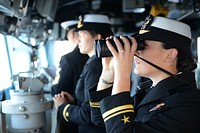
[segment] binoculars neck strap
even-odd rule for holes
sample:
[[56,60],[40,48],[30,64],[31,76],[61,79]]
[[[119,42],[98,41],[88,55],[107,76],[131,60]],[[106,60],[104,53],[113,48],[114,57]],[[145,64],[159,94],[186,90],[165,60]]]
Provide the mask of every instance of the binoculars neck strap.
[[142,58],[137,55],[133,55],[144,61],[150,65],[165,73],[171,76],[174,76],[174,74],[173,74],[158,66],[150,62],[145,59]]
[[135,56],[144,61],[150,65],[165,73],[171,76],[180,81],[185,83],[190,86],[194,88],[194,85],[193,85],[187,81],[181,78],[176,75],[175,75],[170,72],[169,72],[166,70],[156,65],[151,62],[147,61],[147,60],[142,58],[135,54],[134,56]]

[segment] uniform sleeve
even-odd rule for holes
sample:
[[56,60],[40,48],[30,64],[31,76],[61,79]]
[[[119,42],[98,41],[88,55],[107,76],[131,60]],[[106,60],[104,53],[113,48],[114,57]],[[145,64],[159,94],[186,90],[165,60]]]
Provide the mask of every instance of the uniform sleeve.
[[96,91],[97,86],[95,86],[95,87],[89,90],[90,99],[91,115],[91,120],[94,125],[101,127],[105,127],[104,123],[100,110],[100,106],[99,102],[104,98],[111,95],[112,89],[112,87],[101,91]]
[[[186,133],[190,132],[195,133],[200,132],[199,124],[200,116],[200,102],[199,93],[194,93],[182,95],[174,95],[169,97],[170,101],[166,101],[164,106],[161,108],[159,108],[158,104],[154,104],[152,109],[152,103],[147,105],[140,110],[138,111],[143,111],[147,109],[149,113],[145,115],[141,115],[139,121],[135,120],[135,113],[134,107],[132,103],[132,99],[129,92],[123,92],[103,99],[100,103],[101,111],[102,116],[106,127],[107,133],[150,133]],[[151,108],[148,107],[151,106]]]
[[131,97],[130,96],[130,92],[124,92],[119,94],[118,94],[104,98],[100,103],[101,111],[104,122],[106,126],[106,129],[108,133],[112,133],[116,132],[121,133],[130,133],[132,132],[132,128],[134,124],[134,112],[133,101]]
[[90,109],[89,102],[85,102],[80,105],[76,105],[66,104],[61,105],[58,109],[58,118],[61,120],[63,120],[67,122],[74,123],[80,125],[93,125],[90,118]]
[[[82,97],[78,95],[76,91],[76,96],[78,100],[78,104],[76,105],[69,105],[71,104],[64,105],[59,108],[59,115],[62,114],[62,120],[63,118],[67,121],[72,122],[76,124],[83,125],[93,125],[93,123],[91,121],[91,111],[89,103],[89,92],[88,94],[89,89],[93,88],[98,83],[102,68],[100,60],[97,60],[97,62],[93,62],[93,63],[88,65],[83,69],[82,78],[83,83],[81,82],[77,83],[76,90],[84,90],[84,97],[83,99],[79,98]],[[82,85],[83,84],[85,85]]]

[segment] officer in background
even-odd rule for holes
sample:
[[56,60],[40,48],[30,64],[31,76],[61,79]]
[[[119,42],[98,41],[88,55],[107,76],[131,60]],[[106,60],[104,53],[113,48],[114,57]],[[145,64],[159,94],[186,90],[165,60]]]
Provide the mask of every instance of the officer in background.
[[[74,31],[75,27],[76,28],[78,21],[76,20],[70,20],[61,23],[61,27],[65,29],[66,31],[66,37],[65,39],[69,41],[70,45],[72,45],[73,49],[73,51],[62,56],[61,58],[59,67],[60,67],[59,75],[56,77],[57,83],[52,86],[52,87],[51,93],[53,97],[56,94],[63,92],[67,92],[73,96],[74,96],[75,89],[77,81],[80,75],[85,64],[89,57],[85,54],[81,54],[77,45],[78,36],[78,32]],[[66,124],[66,122],[64,122],[60,121],[60,131],[64,133],[66,129],[70,129],[70,133],[75,133],[77,129],[73,124]]]
[[73,95],[75,89],[76,83],[82,71],[83,67],[88,59],[89,58],[88,55],[84,54],[81,54],[77,45],[78,36],[78,32],[77,32],[74,30],[77,25],[78,21],[76,20],[71,20],[63,22],[62,21],[61,25],[66,31],[66,37],[65,39],[69,41],[70,45],[72,45],[73,49],[74,49],[73,51],[62,56],[61,58],[59,67],[60,69],[59,75],[56,77],[57,83],[55,83],[52,87],[51,93],[53,97],[56,94],[61,93],[61,91],[66,91]]
[[[99,58],[95,55],[94,44],[95,40],[101,39],[103,38],[104,39],[112,35],[113,35],[111,28],[110,20],[109,20],[108,16],[99,14],[87,14],[83,16],[85,17],[80,17],[79,19],[79,23],[77,27],[78,32],[79,34],[78,45],[81,53],[86,54],[90,57],[85,65],[77,84],[75,93],[76,95],[77,102],[76,104],[72,104],[69,100],[69,96],[62,93],[57,95],[53,98],[55,107],[58,109],[58,115],[60,119],[62,119],[66,120],[66,122],[70,123],[74,123],[78,124],[79,132],[80,133],[106,133],[105,128],[99,127],[98,127],[91,122],[91,114],[90,110],[89,101],[88,90],[97,84],[99,80],[100,74],[101,76],[102,67],[101,58]],[[65,132],[68,132],[67,128]]]

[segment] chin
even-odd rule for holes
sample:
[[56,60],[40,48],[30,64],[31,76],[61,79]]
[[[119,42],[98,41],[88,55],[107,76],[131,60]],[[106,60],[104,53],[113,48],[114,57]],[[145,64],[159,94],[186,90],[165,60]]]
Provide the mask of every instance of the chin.
[[136,69],[138,68],[135,68],[134,71],[135,74],[138,75],[139,75],[140,72]]
[[84,51],[83,50],[79,48],[80,53],[83,54],[84,54]]
[[143,76],[145,74],[143,72],[145,71],[140,69],[135,68],[134,71],[135,74],[139,76]]

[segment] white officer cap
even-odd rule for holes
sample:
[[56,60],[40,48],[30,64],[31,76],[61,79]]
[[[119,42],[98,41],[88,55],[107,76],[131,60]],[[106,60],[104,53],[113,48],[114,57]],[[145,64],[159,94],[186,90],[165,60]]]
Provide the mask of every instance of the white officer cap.
[[109,35],[107,36],[113,35],[113,33],[111,29],[111,26],[110,21],[108,17],[109,16],[98,14],[87,14],[82,17],[81,15],[79,18],[79,22],[77,26],[77,31],[83,30],[87,30],[89,31],[93,30],[98,33],[103,34]]
[[188,57],[192,58],[191,49],[190,51],[191,43],[191,31],[190,26],[182,22],[178,21],[163,17],[158,16],[154,17],[151,15],[149,15],[145,20],[137,35],[136,34],[136,38],[144,40],[150,40],[159,41],[169,45],[171,45],[185,53]]

